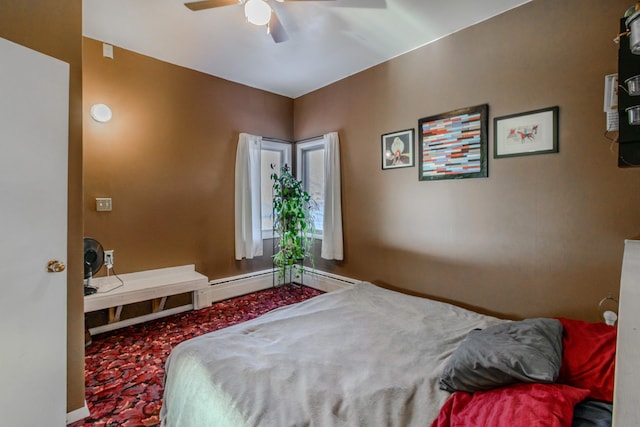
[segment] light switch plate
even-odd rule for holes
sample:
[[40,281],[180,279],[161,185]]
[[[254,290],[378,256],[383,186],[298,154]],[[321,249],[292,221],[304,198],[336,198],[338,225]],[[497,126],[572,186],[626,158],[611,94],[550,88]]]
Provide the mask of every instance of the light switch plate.
[[103,43],[103,57],[112,59],[114,58],[113,47],[113,46],[109,44]]
[[112,199],[110,198],[96,198],[96,211],[102,212],[111,211],[112,211]]

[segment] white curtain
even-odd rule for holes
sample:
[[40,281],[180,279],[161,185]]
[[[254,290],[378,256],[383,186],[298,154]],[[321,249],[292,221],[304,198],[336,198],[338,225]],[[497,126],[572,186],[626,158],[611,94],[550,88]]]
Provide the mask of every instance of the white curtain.
[[341,200],[340,160],[339,147],[339,140],[337,132],[333,132],[324,135],[325,147],[324,158],[325,180],[325,200],[323,226],[323,237],[321,249],[321,257],[330,260],[343,260],[343,236],[342,223]]
[[263,252],[263,243],[261,233],[261,149],[262,137],[248,134],[242,132],[239,137],[236,156],[235,181],[235,257],[238,261],[244,258],[251,259],[255,256],[261,256]]

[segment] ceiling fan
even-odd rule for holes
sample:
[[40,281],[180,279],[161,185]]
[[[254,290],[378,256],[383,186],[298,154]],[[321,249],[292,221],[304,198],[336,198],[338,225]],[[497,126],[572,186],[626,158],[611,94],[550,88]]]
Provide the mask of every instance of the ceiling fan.
[[[280,21],[274,9],[270,6],[269,2],[273,0],[202,0],[193,2],[185,3],[186,7],[193,11],[196,11],[230,5],[244,5],[245,16],[250,23],[259,26],[266,25],[268,32],[276,43],[280,43],[288,40],[289,36]],[[334,0],[275,0],[281,3],[291,1],[336,1]]]

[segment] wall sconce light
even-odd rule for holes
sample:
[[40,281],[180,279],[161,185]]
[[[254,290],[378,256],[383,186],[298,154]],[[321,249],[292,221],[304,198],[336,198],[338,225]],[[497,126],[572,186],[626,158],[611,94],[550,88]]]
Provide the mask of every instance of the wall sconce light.
[[245,4],[244,10],[247,20],[251,23],[258,26],[265,25],[268,23],[271,17],[272,9],[265,1],[261,0],[248,0]]
[[90,110],[90,114],[93,119],[98,122],[105,123],[110,121],[112,117],[112,112],[110,108],[105,104],[93,104]]

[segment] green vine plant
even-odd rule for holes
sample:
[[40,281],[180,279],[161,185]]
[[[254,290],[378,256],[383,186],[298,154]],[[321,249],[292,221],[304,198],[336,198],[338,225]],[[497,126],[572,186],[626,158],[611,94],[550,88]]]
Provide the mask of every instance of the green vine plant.
[[[280,169],[280,175],[276,171],[276,166],[271,163],[271,169],[275,171],[271,174],[273,197],[273,227],[277,244],[274,250],[273,260],[274,266],[278,271],[278,283],[291,283],[294,277],[301,276],[304,271],[304,261],[308,260],[313,267],[312,247],[315,239],[315,224],[313,215],[315,204],[311,197],[303,188],[302,181],[298,180],[291,174],[290,169],[285,163]],[[289,281],[285,280],[288,275]]]

